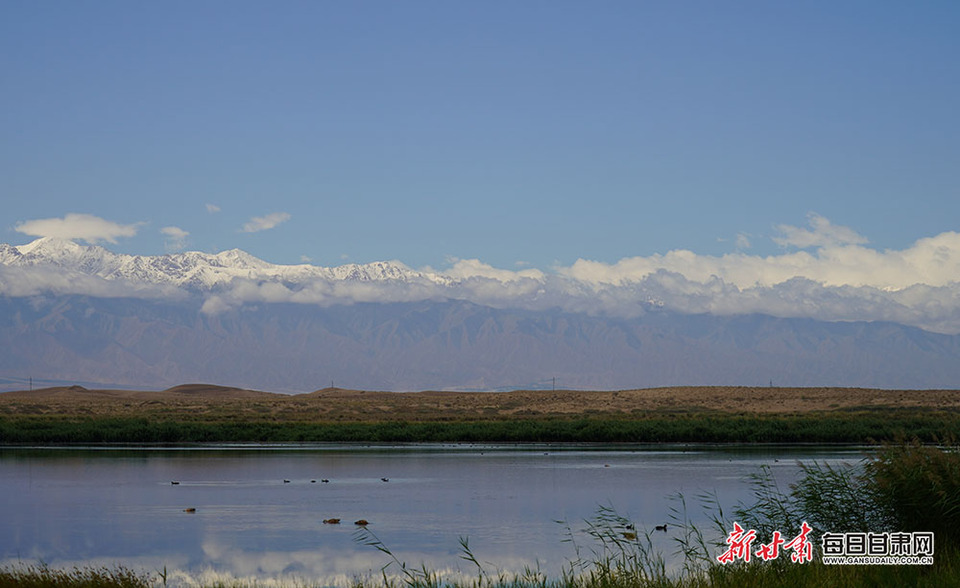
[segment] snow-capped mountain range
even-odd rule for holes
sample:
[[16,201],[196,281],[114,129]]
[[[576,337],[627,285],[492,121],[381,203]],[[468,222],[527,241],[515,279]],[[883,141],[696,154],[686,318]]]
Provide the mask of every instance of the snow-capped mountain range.
[[[331,382],[366,389],[488,389],[553,386],[604,389],[691,384],[857,386],[911,388],[960,386],[960,334],[929,332],[897,320],[855,320],[857,316],[905,317],[921,324],[924,315],[896,295],[873,289],[835,289],[807,280],[792,280],[770,288],[739,289],[716,280],[697,282],[668,271],[615,285],[586,281],[556,273],[498,270],[474,260],[459,262],[445,272],[417,271],[395,261],[335,267],[271,264],[237,249],[214,254],[191,252],[152,256],[115,254],[104,248],[45,237],[22,246],[0,244],[0,390],[22,388],[28,381],[97,383],[101,385],[158,388],[198,381],[277,391],[311,391]],[[934,318],[947,327],[958,322],[950,306],[941,303]],[[800,316],[775,316],[781,308],[800,309]],[[807,308],[818,309],[833,321],[801,313]]]
[[66,272],[76,272],[105,279],[157,285],[169,285],[196,290],[210,290],[227,285],[235,279],[300,284],[316,280],[369,282],[380,281],[408,282],[413,281],[425,281],[437,284],[450,284],[452,279],[438,274],[416,271],[398,262],[377,262],[365,264],[351,264],[330,268],[306,264],[294,265],[271,264],[238,249],[234,249],[214,254],[199,252],[188,252],[151,256],[117,254],[99,246],[83,245],[67,240],[49,237],[44,237],[25,245],[17,246],[0,243],[0,265],[27,268],[40,266],[53,267]]
[[594,304],[595,286],[533,270],[514,271],[500,270],[473,260],[460,261],[443,273],[431,270],[415,270],[395,260],[327,267],[305,264],[289,265],[273,264],[236,249],[216,253],[188,252],[150,256],[118,254],[96,245],[83,245],[67,240],[45,237],[22,246],[0,244],[0,296],[81,295],[111,298],[172,299],[198,294],[204,301],[203,313],[214,314],[249,304],[286,302],[324,306],[370,302],[392,303],[431,300],[465,300],[486,306],[533,309],[566,308],[582,311],[590,304],[588,311],[599,311],[621,316],[635,316],[664,305],[662,300],[639,289],[627,290]]
[[[945,334],[960,334],[960,282],[938,279],[899,288],[861,284],[831,283],[827,278],[817,279],[800,274],[764,283],[735,276],[721,277],[722,268],[696,267],[681,271],[673,265],[676,259],[692,257],[690,252],[672,252],[664,256],[625,259],[611,266],[579,259],[574,265],[545,272],[535,269],[509,270],[492,267],[476,259],[456,260],[444,270],[414,269],[394,260],[328,267],[305,264],[291,265],[273,264],[236,249],[216,253],[188,252],[151,256],[114,253],[102,247],[47,237],[19,246],[0,244],[0,296],[75,295],[116,298],[167,299],[195,295],[203,299],[203,313],[212,314],[253,304],[286,302],[326,307],[344,304],[458,300],[500,309],[552,310],[629,319],[660,311],[721,316],[767,315],[782,318],[805,318],[829,322],[872,321],[892,322]],[[817,259],[801,251],[781,262],[786,266]],[[752,257],[750,263],[781,263]]]

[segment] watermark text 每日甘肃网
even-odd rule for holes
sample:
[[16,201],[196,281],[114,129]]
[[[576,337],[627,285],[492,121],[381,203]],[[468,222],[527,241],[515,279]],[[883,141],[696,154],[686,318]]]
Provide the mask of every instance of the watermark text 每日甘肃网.
[[934,544],[934,534],[930,532],[849,532],[847,533],[824,533],[821,537],[822,560],[824,564],[835,565],[929,565],[933,564]]

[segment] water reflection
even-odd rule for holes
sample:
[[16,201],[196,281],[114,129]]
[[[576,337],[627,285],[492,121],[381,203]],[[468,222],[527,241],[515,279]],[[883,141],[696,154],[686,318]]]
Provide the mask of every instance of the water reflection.
[[[146,570],[168,569],[168,581],[190,577],[303,578],[345,585],[358,575],[375,574],[389,561],[386,556],[357,542],[354,520],[368,519],[370,530],[404,562],[474,574],[459,558],[459,538],[466,535],[479,560],[490,563],[490,570],[519,571],[528,566],[555,576],[573,555],[560,519],[576,530],[604,504],[633,520],[641,531],[668,521],[674,493],[715,492],[726,507],[749,498],[744,477],[767,464],[784,488],[798,475],[797,461],[855,462],[863,456],[859,448],[740,447],[592,448],[457,446],[367,447],[252,447],[173,449],[0,449],[0,513],[6,530],[0,537],[0,559],[62,566],[118,563]],[[668,554],[675,549],[669,533],[653,533],[656,546]],[[702,524],[707,519],[696,509],[690,515]],[[341,525],[324,525],[323,519],[341,518]]]

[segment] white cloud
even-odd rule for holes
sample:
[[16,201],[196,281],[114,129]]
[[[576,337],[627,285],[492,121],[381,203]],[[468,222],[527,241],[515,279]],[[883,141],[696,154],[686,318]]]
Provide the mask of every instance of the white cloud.
[[244,232],[252,233],[271,229],[290,219],[291,215],[284,212],[275,212],[262,217],[254,217],[248,222],[243,225],[242,230]]
[[150,299],[168,299],[179,300],[188,296],[186,292],[174,286],[112,280],[68,270],[58,266],[13,267],[0,265],[0,296],[20,297],[35,296],[44,294],[69,295],[77,294],[102,298],[122,298],[126,297]]
[[179,251],[185,248],[187,238],[190,233],[178,227],[172,226],[162,227],[159,231],[165,236],[165,248],[169,251]]
[[783,236],[772,239],[781,246],[791,246],[799,248],[824,247],[853,244],[866,244],[868,240],[849,227],[839,226],[831,224],[829,220],[815,213],[809,213],[808,218],[811,229],[805,229],[787,225],[777,225],[777,230],[781,232]]
[[499,269],[475,259],[460,260],[456,259],[451,267],[442,273],[452,278],[461,280],[476,277],[489,278],[503,282],[511,282],[526,278],[540,280],[545,276],[541,270],[533,269],[515,271]]
[[934,237],[921,239],[905,250],[877,250],[854,244],[822,246],[812,252],[798,251],[765,257],[735,253],[719,256],[703,256],[683,249],[645,257],[625,258],[613,264],[580,259],[571,266],[559,270],[561,274],[586,283],[616,285],[639,281],[661,270],[676,273],[690,280],[705,282],[715,277],[736,287],[772,286],[797,277],[805,278],[828,286],[866,286],[886,290],[904,289],[916,284],[944,286],[960,279],[960,233],[946,232]]
[[207,212],[212,214],[215,213],[220,212],[221,208],[219,206],[209,203],[205,204],[205,205]]
[[123,225],[90,214],[70,213],[61,218],[36,219],[19,223],[13,228],[18,232],[35,237],[53,237],[71,240],[80,240],[93,244],[103,241],[115,244],[118,237],[131,237],[136,235],[138,228],[145,223],[138,223]]
[[201,310],[202,313],[210,315],[215,315],[229,310],[233,307],[230,303],[219,296],[214,295],[205,299],[202,305]]

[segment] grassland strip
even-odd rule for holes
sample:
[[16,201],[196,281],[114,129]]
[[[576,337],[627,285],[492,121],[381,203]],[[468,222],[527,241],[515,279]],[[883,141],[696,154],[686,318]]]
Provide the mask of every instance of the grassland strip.
[[654,414],[644,418],[578,418],[422,421],[319,422],[294,420],[174,420],[121,417],[35,416],[0,416],[0,444],[183,444],[206,443],[425,443],[448,442],[485,443],[870,443],[910,437],[929,443],[946,438],[960,438],[960,415],[952,412],[924,410],[872,410],[773,415],[692,414],[672,415]]

